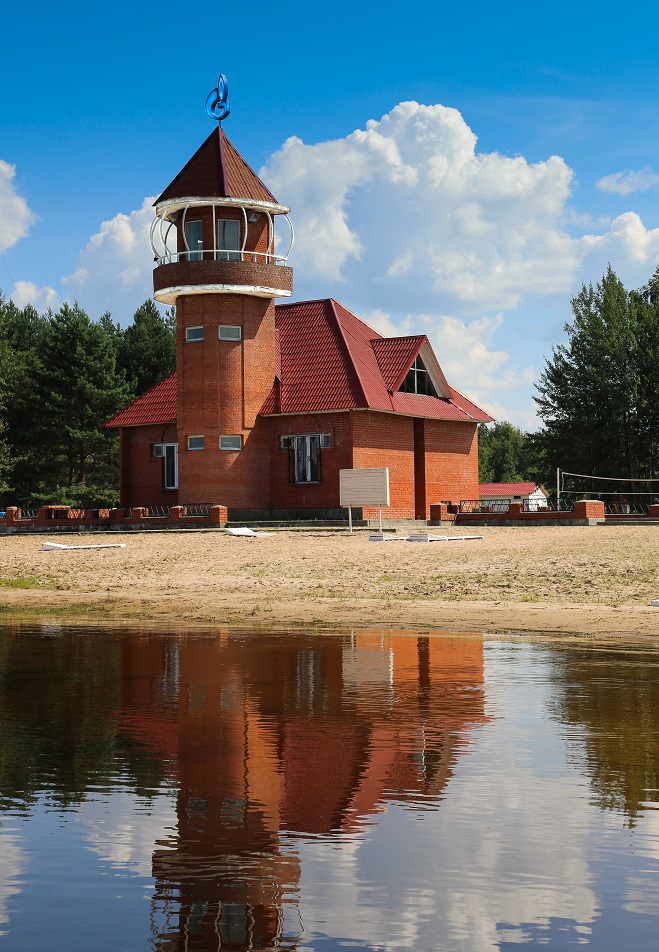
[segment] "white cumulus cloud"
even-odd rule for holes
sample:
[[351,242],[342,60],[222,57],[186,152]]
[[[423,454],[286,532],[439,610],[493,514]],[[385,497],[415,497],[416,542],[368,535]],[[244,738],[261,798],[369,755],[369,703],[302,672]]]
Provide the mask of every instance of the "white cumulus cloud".
[[644,167],[636,171],[628,169],[605,176],[596,182],[596,187],[602,191],[625,196],[638,192],[648,190],[656,186],[659,181],[659,176],[648,167]]
[[15,289],[11,296],[12,301],[21,308],[31,304],[38,311],[43,311],[49,308],[56,309],[59,304],[59,295],[54,289],[47,286],[39,287],[34,283],[29,281],[20,280],[15,283]]
[[[426,308],[433,297],[461,306],[514,307],[526,293],[552,293],[570,288],[579,265],[580,248],[563,227],[564,206],[570,194],[573,173],[559,156],[532,164],[520,157],[476,153],[477,138],[457,110],[440,105],[427,106],[405,101],[378,121],[372,120],[343,139],[310,145],[291,137],[260,172],[272,189],[294,208],[297,236],[293,265],[308,279],[381,284],[380,294],[398,301],[423,298]],[[359,263],[359,278],[350,266]]]
[[37,219],[25,200],[17,193],[14,181],[16,171],[15,166],[0,159],[0,254],[16,244],[19,240],[27,235],[30,227]]
[[92,236],[85,248],[78,255],[75,271],[61,280],[69,296],[78,300],[93,319],[105,311],[110,311],[114,317],[125,323],[143,301],[152,296],[153,255],[149,244],[149,232],[153,217],[153,198],[146,197],[140,208],[127,214],[121,213],[102,223],[98,232]]

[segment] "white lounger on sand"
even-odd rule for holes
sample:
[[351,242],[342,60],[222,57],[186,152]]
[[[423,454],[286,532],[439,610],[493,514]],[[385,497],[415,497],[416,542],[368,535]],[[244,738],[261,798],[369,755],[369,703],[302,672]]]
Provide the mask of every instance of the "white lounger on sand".
[[407,536],[385,536],[384,533],[374,532],[369,535],[369,541],[374,542],[408,541],[413,542],[442,542],[459,541],[483,539],[483,535],[472,535],[450,536],[437,535],[429,533],[413,533]]
[[266,532],[257,532],[247,527],[240,527],[236,528],[225,528],[226,533],[232,536],[243,537],[266,537],[274,535],[274,533]]
[[114,548],[122,548],[127,546],[123,543],[107,544],[70,545],[54,543],[55,542],[44,542],[42,545],[42,551],[63,550],[90,550]]
[[483,539],[482,535],[443,536],[429,533],[414,533],[407,536],[407,541],[414,542],[459,541]]
[[381,532],[374,532],[369,535],[369,541],[374,542],[399,542],[406,541],[406,537],[404,536],[385,535]]

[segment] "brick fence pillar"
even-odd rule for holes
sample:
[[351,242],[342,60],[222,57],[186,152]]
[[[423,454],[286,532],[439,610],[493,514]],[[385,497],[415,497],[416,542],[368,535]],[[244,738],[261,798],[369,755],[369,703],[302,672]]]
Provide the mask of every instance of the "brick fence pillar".
[[585,519],[605,519],[605,506],[604,502],[597,500],[579,500],[574,503],[574,514],[576,518]]
[[430,504],[430,524],[440,524],[443,522],[448,521],[448,504],[444,503]]
[[211,523],[221,525],[225,525],[228,520],[228,514],[227,507],[219,505],[215,505],[210,508],[210,514],[209,518]]
[[4,521],[6,526],[11,526],[15,525],[18,520],[18,515],[20,511],[18,507],[7,507]]

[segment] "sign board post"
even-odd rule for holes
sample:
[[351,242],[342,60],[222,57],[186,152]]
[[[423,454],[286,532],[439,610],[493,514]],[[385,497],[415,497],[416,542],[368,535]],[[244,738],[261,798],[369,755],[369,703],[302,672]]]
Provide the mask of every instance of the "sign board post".
[[387,467],[380,468],[348,469],[340,469],[340,506],[348,508],[349,520],[349,532],[352,532],[352,506],[378,506],[379,531],[382,532],[382,525],[381,506],[390,507],[389,478],[389,471]]

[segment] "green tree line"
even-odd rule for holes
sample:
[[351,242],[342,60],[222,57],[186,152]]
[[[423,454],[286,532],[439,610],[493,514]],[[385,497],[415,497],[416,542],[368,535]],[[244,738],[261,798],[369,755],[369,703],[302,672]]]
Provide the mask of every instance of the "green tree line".
[[630,491],[652,489],[646,480],[659,478],[659,267],[644,287],[628,291],[610,266],[596,285],[584,285],[572,301],[572,320],[565,323],[566,342],[553,347],[537,383],[535,400],[542,426],[531,434],[504,422],[479,427],[480,482],[534,480],[555,489],[556,468],[592,476],[622,478],[629,482],[592,484],[592,489]]
[[21,308],[0,294],[0,500],[5,504],[35,506],[49,502],[85,507],[118,504],[118,435],[101,429],[102,424],[130,401],[172,371],[175,366],[175,319],[172,311],[162,315],[150,300],[136,310],[131,324],[123,330],[107,313],[94,322],[78,305],[64,304],[58,311],[39,314],[31,305]]

